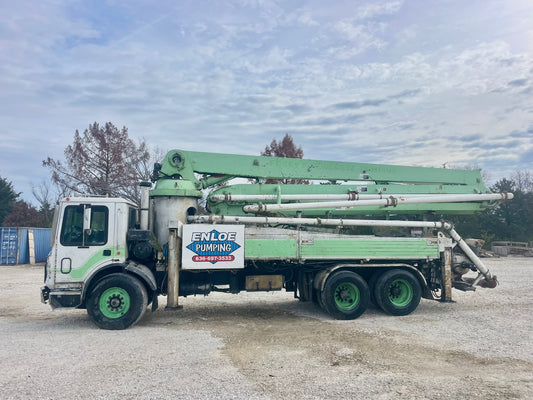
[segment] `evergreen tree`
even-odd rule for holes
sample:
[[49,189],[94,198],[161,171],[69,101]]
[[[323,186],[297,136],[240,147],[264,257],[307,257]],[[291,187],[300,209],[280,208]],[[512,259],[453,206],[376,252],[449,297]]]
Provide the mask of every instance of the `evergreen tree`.
[[2,224],[6,216],[11,213],[12,208],[18,197],[20,193],[16,193],[11,182],[7,181],[7,179],[0,177],[0,225]]

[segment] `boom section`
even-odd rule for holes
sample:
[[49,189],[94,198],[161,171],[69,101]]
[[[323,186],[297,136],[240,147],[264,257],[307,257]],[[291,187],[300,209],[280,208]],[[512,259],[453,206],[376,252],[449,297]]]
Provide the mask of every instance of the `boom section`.
[[[167,154],[159,172],[159,179],[178,177],[195,182],[198,189],[206,188],[219,183],[222,178],[226,180],[237,177],[264,179],[280,179],[315,180],[335,182],[340,181],[365,181],[381,184],[396,183],[419,184],[458,185],[470,187],[469,193],[483,193],[489,190],[483,185],[480,170],[465,170],[391,165],[349,162],[329,161],[259,156],[254,156],[172,150]],[[201,179],[196,178],[195,173],[204,175]]]
[[[223,185],[209,194],[207,204],[210,212],[221,215],[271,214],[289,216],[297,215],[323,217],[341,217],[369,215],[420,214],[472,214],[491,204],[490,200],[481,197],[477,200],[459,201],[440,201],[409,203],[395,201],[392,207],[387,205],[357,202],[347,205],[340,202],[328,204],[326,200],[360,200],[365,196],[372,196],[376,199],[404,196],[433,195],[474,195],[490,193],[482,181],[480,170],[466,170],[330,161],[183,151],[171,150],[166,156],[163,164],[154,170],[154,177],[157,182],[157,188],[151,195],[172,195],[176,188],[198,197],[202,197],[201,190],[212,187],[234,178],[247,178],[256,179],[258,183]],[[283,184],[271,183],[281,180],[290,183]],[[273,207],[264,204],[278,204]],[[301,207],[297,204],[309,203]],[[185,190],[186,184],[191,190]]]

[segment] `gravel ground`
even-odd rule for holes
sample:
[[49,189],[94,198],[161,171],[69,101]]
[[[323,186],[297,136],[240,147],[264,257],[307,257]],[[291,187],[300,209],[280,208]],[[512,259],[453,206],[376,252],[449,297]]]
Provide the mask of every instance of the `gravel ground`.
[[0,266],[0,398],[5,399],[282,399],[533,399],[533,341],[532,304],[533,259],[521,258],[484,259],[501,284],[495,290],[479,289],[474,293],[453,292],[455,303],[442,303],[424,300],[413,314],[403,317],[389,317],[372,308],[355,321],[335,321],[311,304],[297,302],[290,293],[242,293],[238,295],[216,294],[180,299],[184,310],[148,312],[140,323],[125,331],[106,331],[95,328],[84,310],[53,310],[39,302],[39,288],[42,284],[42,266]]

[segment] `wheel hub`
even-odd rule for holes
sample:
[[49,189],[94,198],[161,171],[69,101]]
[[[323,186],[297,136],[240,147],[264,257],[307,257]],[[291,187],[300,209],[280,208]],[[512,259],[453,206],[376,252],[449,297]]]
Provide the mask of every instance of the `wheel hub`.
[[110,308],[114,311],[115,311],[121,307],[123,303],[123,298],[118,295],[113,295],[112,297],[108,299],[107,303],[109,308]]
[[341,283],[337,288],[334,295],[335,297],[335,304],[342,309],[348,310],[352,309],[357,306],[359,299],[359,291],[357,287],[351,283]]
[[396,285],[392,287],[390,291],[391,296],[397,298],[401,293],[401,289]]
[[396,279],[390,286],[388,292],[388,296],[390,301],[396,306],[400,307],[404,307],[409,305],[413,298],[413,290],[410,284],[406,280],[402,279]]
[[347,290],[341,290],[339,294],[340,299],[344,301],[348,300],[350,299],[350,295]]
[[99,305],[100,310],[104,316],[108,318],[113,319],[119,318],[126,314],[129,310],[131,305],[131,301],[130,297],[128,293],[125,289],[118,287],[113,287],[104,291],[104,292],[100,298]]

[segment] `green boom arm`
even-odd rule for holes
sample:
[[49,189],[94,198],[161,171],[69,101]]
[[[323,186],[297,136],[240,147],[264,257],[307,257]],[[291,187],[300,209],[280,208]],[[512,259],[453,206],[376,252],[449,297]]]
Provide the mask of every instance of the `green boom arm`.
[[[479,170],[465,170],[417,167],[345,162],[324,161],[301,159],[225,154],[171,150],[166,156],[160,172],[165,176],[174,176],[179,175],[183,179],[201,183],[202,189],[211,186],[209,176],[216,175],[227,175],[232,178],[237,177],[268,179],[294,179],[340,181],[373,181],[379,184],[392,182],[418,184],[425,183],[433,183],[451,185],[466,185],[477,191],[483,192],[488,189],[483,186]],[[197,180],[194,173],[205,174],[204,178]]]
[[[260,181],[266,179],[312,180],[330,184],[241,184],[221,187],[211,193],[210,197],[218,200],[208,200],[208,204],[212,212],[222,215],[244,215],[243,206],[255,202],[245,200],[229,201],[230,195],[267,196],[275,199],[265,199],[263,203],[280,203],[284,195],[292,196],[313,194],[326,195],[357,193],[390,195],[451,194],[474,194],[490,192],[483,183],[479,170],[466,170],[345,162],[224,154],[173,150],[168,152],[162,165],[155,172],[157,183],[166,179],[188,181],[198,190],[209,188],[233,178],[254,178]],[[421,214],[426,213],[472,213],[481,209],[487,202],[453,203],[409,204],[401,205],[393,209],[380,206],[367,206],[340,210],[335,208],[308,210],[303,213],[307,216],[340,216],[370,214],[405,213]],[[294,215],[297,211],[284,211],[277,214]],[[219,195],[224,195],[227,200],[222,202]]]

